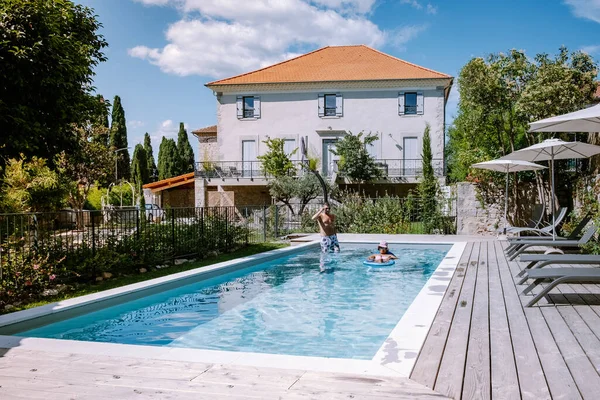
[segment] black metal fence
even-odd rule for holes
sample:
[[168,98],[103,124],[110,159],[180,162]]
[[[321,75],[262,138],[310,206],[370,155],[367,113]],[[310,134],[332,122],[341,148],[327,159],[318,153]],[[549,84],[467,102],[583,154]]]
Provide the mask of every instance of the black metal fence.
[[[0,282],[5,271],[17,271],[22,265],[39,263],[40,259],[49,260],[61,260],[61,266],[82,279],[93,279],[98,273],[127,270],[134,271],[141,267],[179,258],[198,258],[217,252],[229,251],[253,243],[267,242],[295,233],[317,233],[317,225],[311,218],[321,205],[315,204],[288,204],[284,205],[229,207],[179,208],[145,211],[136,208],[95,211],[65,211],[46,213],[0,214]],[[452,199],[438,207],[436,220],[424,212],[423,202],[415,198],[394,198],[366,199],[357,197],[348,199],[343,205],[333,205],[338,231],[350,233],[455,233],[456,208]]]

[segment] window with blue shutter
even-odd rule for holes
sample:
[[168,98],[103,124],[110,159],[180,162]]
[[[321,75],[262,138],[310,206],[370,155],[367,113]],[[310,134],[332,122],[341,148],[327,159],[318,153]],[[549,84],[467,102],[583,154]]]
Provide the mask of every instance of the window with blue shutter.
[[261,117],[261,102],[259,96],[237,96],[236,106],[237,110],[237,119],[257,119]]
[[408,115],[412,115],[417,114],[417,93],[415,92],[406,92],[404,95],[404,114]]
[[324,115],[327,116],[336,116],[337,104],[337,96],[334,94],[325,94],[324,96],[325,100],[325,104]]

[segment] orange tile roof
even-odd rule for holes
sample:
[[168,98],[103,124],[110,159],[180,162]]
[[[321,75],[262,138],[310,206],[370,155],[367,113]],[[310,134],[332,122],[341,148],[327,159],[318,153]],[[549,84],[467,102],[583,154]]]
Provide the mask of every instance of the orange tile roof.
[[422,67],[383,53],[364,45],[356,45],[354,46],[328,46],[306,54],[268,67],[236,76],[208,83],[205,86],[268,83],[324,82],[339,81],[397,80],[402,79],[451,79],[451,76]]
[[152,189],[153,192],[156,192],[194,182],[194,171],[186,174],[150,183],[143,185],[143,189]]
[[213,134],[217,134],[217,125],[213,125],[211,126],[210,126],[202,128],[192,131],[193,134],[200,135]]

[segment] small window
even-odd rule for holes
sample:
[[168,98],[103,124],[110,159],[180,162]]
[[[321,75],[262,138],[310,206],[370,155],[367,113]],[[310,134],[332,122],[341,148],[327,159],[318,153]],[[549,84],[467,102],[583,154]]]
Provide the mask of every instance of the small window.
[[248,97],[243,97],[243,117],[246,118],[250,118],[254,117],[254,96],[246,96]]
[[336,116],[336,95],[334,94],[326,94],[325,96],[324,94],[325,100],[325,116]]
[[415,92],[408,92],[404,94],[405,98],[404,99],[404,114],[417,114],[417,93]]

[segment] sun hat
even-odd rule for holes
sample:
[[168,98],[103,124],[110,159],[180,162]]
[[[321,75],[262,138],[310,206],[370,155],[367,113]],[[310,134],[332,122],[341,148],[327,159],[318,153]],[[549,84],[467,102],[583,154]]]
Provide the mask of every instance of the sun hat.
[[388,245],[386,241],[384,240],[380,241],[380,242],[378,247],[387,248],[388,248]]

